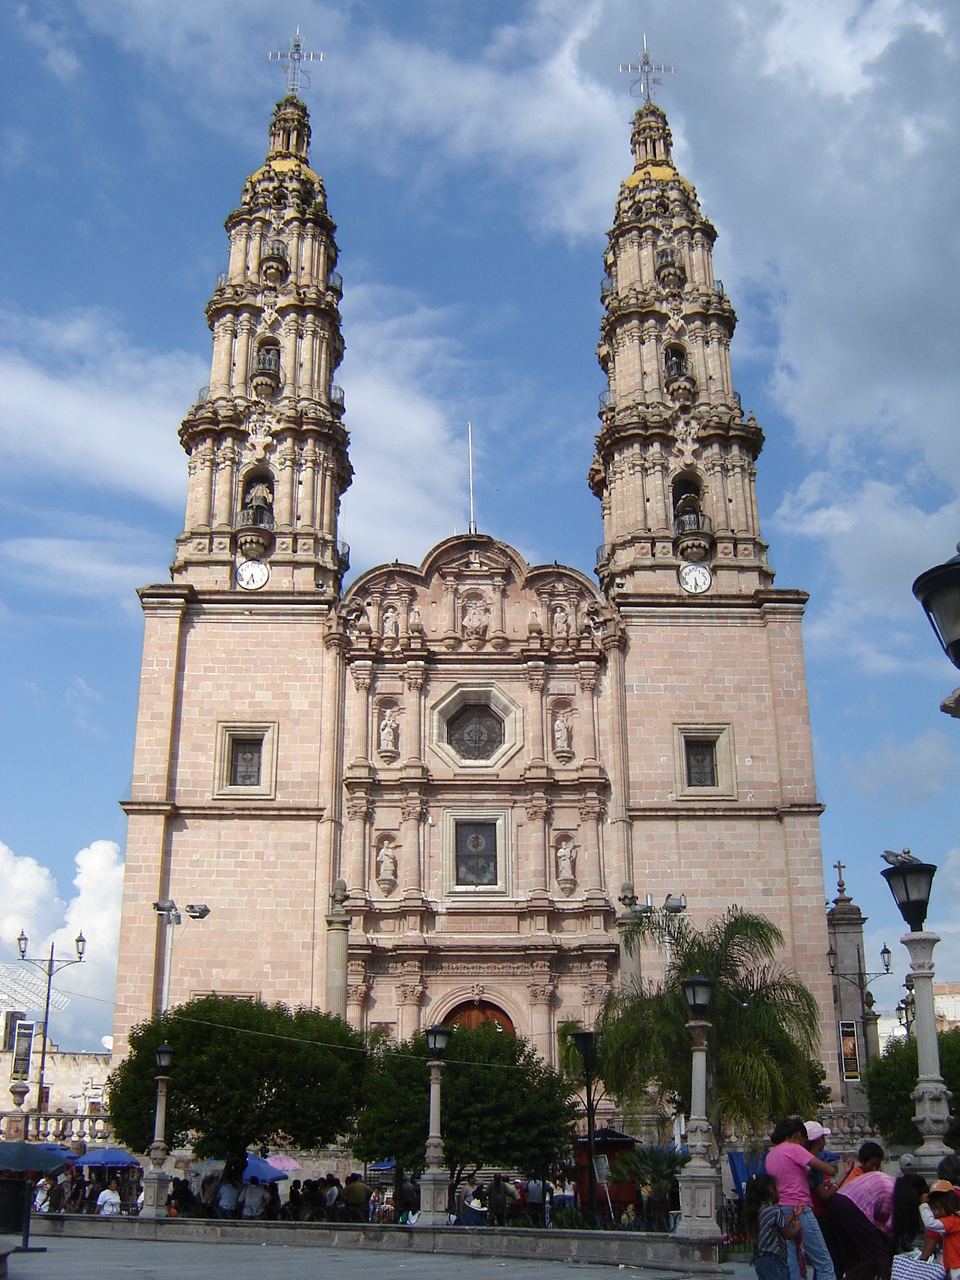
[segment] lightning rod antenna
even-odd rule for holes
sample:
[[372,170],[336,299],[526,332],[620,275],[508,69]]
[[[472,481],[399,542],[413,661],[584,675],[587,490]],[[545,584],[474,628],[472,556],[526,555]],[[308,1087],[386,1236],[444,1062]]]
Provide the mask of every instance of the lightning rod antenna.
[[469,530],[470,535],[476,535],[478,531],[475,519],[474,502],[473,467],[472,423],[468,421],[468,450],[469,484],[470,517]]

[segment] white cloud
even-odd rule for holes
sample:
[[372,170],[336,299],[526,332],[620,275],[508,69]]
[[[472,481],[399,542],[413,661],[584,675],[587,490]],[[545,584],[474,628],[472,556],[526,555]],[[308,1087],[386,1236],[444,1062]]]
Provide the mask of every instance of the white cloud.
[[878,800],[891,807],[918,806],[956,787],[960,770],[960,760],[949,737],[939,729],[932,729],[910,742],[906,743],[888,740],[876,751],[866,753],[858,763],[846,761],[842,771],[843,780],[871,800]]
[[31,473],[77,479],[93,486],[137,495],[172,508],[183,508],[186,468],[175,429],[209,371],[209,362],[181,352],[159,353],[136,348],[116,323],[100,310],[87,308],[55,316],[28,315],[6,308],[0,311],[0,443],[8,463]]
[[351,458],[357,474],[343,502],[342,534],[351,544],[355,569],[397,558],[418,564],[431,545],[465,525],[465,446],[455,436],[448,406],[455,378],[467,376],[469,366],[447,334],[446,316],[390,291],[362,285],[353,287],[343,306],[351,339],[344,367],[344,381],[349,387],[348,415],[351,432]]
[[21,34],[25,39],[39,51],[46,69],[64,85],[72,83],[82,68],[81,60],[70,46],[67,34],[62,25],[56,24],[46,18],[35,17],[29,5],[23,4],[16,10]]
[[117,530],[91,538],[50,537],[14,538],[0,542],[0,564],[8,581],[17,580],[33,589],[96,601],[113,601],[135,613],[138,608],[134,593],[136,588],[146,583],[166,580],[171,548],[169,541],[153,537],[138,529]]
[[54,986],[70,997],[71,1005],[51,1018],[51,1038],[63,1047],[99,1049],[101,1037],[112,1029],[124,863],[117,843],[98,839],[75,855],[74,893],[66,903],[60,897],[54,875],[32,858],[18,855],[0,842],[0,881],[4,886],[3,902],[0,906],[0,957],[11,962],[18,958],[16,939],[22,927],[28,935],[31,955],[44,956],[53,942],[56,957],[74,958],[76,936],[82,931],[87,943],[82,965],[70,967],[54,978]]

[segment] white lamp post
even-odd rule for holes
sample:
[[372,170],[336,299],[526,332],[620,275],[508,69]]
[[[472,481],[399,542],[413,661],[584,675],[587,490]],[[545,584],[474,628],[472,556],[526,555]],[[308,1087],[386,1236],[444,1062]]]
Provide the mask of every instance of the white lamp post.
[[692,1050],[691,1113],[687,1125],[687,1144],[692,1156],[680,1173],[681,1220],[679,1226],[681,1234],[702,1239],[719,1239],[721,1235],[716,1216],[717,1175],[707,1160],[712,1134],[707,1114],[706,1082],[707,1078],[707,1037],[712,1025],[707,1018],[713,992],[714,983],[698,973],[682,982],[684,994],[691,1013],[691,1020],[685,1025],[691,1034]]
[[918,1085],[912,1096],[916,1106],[914,1121],[923,1139],[915,1154],[915,1168],[929,1176],[935,1175],[939,1161],[952,1152],[944,1140],[950,1121],[949,1103],[952,1096],[946,1087],[941,1074],[933,993],[934,964],[932,951],[941,938],[924,927],[936,865],[921,862],[906,851],[899,855],[889,854],[886,860],[897,859],[881,873],[887,882],[910,932],[900,939],[910,954],[914,1004],[914,1030],[918,1051]]
[[441,1134],[441,1076],[443,1065],[442,1059],[452,1033],[448,1027],[436,1025],[429,1028],[426,1033],[427,1048],[430,1054],[430,1095],[429,1132],[425,1150],[425,1168],[420,1181],[421,1201],[419,1225],[433,1227],[448,1225],[449,1178],[444,1166],[444,1149]]
[[[54,943],[51,943],[49,957],[43,960],[27,957],[28,937],[22,928],[17,940],[21,961],[30,964],[44,972],[46,976],[46,987],[45,1010],[42,1030],[36,1113],[36,1140],[42,1139],[44,1099],[44,1087],[52,979],[54,975],[65,968],[83,961],[86,942],[81,930],[75,940],[76,959],[55,959]],[[27,1137],[29,1128],[29,1121],[27,1121]]]
[[165,1141],[165,1117],[168,1081],[174,1055],[172,1049],[165,1041],[156,1050],[155,1057],[158,1073],[155,1078],[157,1083],[157,1096],[154,1139],[149,1151],[151,1166],[144,1174],[144,1200],[140,1215],[144,1219],[155,1219],[167,1216],[167,1198],[169,1186],[169,1177],[162,1169],[168,1153]]

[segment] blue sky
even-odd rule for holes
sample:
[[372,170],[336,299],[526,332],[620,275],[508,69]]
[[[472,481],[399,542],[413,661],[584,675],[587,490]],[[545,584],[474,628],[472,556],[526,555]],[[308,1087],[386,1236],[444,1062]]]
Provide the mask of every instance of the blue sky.
[[[591,572],[602,523],[586,481],[603,378],[595,360],[603,250],[619,183],[629,170],[630,79],[617,72],[643,45],[677,68],[658,93],[674,131],[676,159],[720,233],[714,262],[741,319],[733,347],[735,382],[768,435],[757,478],[762,524],[779,584],[812,593],[804,631],[826,864],[844,861],[848,890],[868,915],[868,965],[887,939],[903,971],[899,921],[879,874],[879,850],[906,846],[941,865],[930,922],[942,933],[938,976],[960,980],[960,844],[956,812],[960,727],[937,709],[956,681],[909,590],[915,574],[950,555],[960,531],[958,313],[960,169],[960,11],[946,0],[543,0],[539,3],[259,3],[255,0],[37,0],[0,6],[0,167],[4,253],[0,257],[0,434],[7,477],[0,493],[0,626],[6,706],[0,822],[0,959],[14,959],[17,932],[68,950],[79,926],[91,940],[87,961],[59,981],[75,998],[50,1029],[64,1044],[92,1047],[109,1031],[124,822],[118,803],[129,787],[142,631],[135,586],[164,579],[183,516],[186,470],[176,428],[209,372],[210,341],[203,310],[227,257],[223,221],[266,152],[268,116],[285,83],[266,51],[287,48],[295,26],[324,58],[304,96],[312,112],[314,165],[323,175],[340,245],[346,358],[341,369],[356,477],[341,523],[357,572],[382,559],[420,560],[435,540],[467,525],[465,422],[474,421],[478,524],[536,561],[557,559]],[[901,993],[894,977],[876,987],[878,1005],[891,1008]]]

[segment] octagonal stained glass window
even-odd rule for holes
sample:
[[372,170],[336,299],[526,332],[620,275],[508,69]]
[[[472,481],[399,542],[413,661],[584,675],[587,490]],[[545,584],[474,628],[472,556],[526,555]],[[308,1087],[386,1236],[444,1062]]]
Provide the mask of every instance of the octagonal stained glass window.
[[463,760],[489,760],[504,744],[504,721],[488,704],[469,704],[462,707],[447,721],[446,728],[447,743]]

